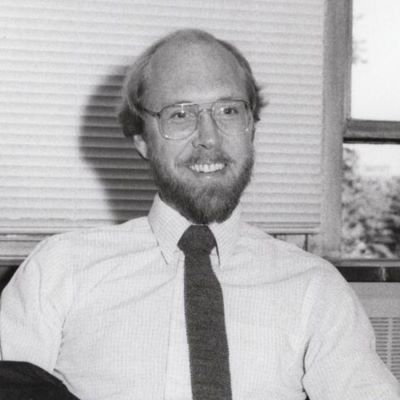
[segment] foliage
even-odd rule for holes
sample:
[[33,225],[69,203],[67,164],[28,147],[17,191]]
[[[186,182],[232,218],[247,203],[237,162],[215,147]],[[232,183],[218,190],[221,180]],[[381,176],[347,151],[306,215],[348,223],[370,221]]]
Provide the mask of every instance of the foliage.
[[400,178],[368,178],[361,175],[358,169],[358,160],[356,152],[345,146],[343,159],[342,204],[342,243],[341,250],[343,257],[358,257],[391,258],[400,256]]
[[400,256],[400,178],[398,177],[391,181],[389,193],[390,205],[387,212],[385,214],[385,223],[387,239],[387,244],[392,254],[398,257]]

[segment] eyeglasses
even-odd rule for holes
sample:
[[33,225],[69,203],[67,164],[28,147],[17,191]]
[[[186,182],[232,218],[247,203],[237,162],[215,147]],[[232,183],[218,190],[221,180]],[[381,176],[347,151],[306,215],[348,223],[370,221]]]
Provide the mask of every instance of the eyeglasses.
[[204,111],[210,112],[211,115],[218,128],[225,134],[230,136],[241,135],[250,127],[252,119],[249,104],[246,100],[233,99],[231,100],[219,100],[211,103],[209,108],[203,107],[201,105],[193,103],[183,103],[170,105],[163,107],[158,113],[140,106],[141,110],[158,119],[159,130],[162,136],[167,139],[174,140],[179,140],[187,138],[197,130],[200,113]]

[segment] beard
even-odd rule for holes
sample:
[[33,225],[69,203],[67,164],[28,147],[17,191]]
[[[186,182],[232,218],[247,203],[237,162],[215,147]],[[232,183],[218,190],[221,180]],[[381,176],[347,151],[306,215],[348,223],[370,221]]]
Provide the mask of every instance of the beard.
[[[186,182],[180,179],[170,171],[159,157],[150,152],[149,157],[155,182],[159,189],[160,197],[167,203],[174,206],[182,215],[195,224],[208,224],[212,222],[223,222],[229,217],[237,206],[243,192],[250,180],[252,173],[254,162],[254,149],[251,147],[241,167],[238,175],[232,178],[230,182],[226,182],[203,184],[196,185],[196,183]],[[193,157],[184,163],[187,165],[193,164],[198,160]],[[223,155],[219,155],[218,160],[229,161],[229,157]]]

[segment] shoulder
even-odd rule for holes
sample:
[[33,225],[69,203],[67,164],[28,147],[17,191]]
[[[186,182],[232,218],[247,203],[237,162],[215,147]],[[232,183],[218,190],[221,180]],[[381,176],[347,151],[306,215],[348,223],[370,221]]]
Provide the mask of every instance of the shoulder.
[[53,235],[40,242],[30,254],[19,269],[36,268],[52,271],[58,270],[66,272],[78,266],[94,263],[99,260],[130,252],[134,252],[140,248],[151,246],[155,244],[155,239],[152,233],[146,217],[141,217],[122,224],[81,229],[64,233]]
[[299,277],[303,280],[306,279],[310,284],[318,282],[323,285],[332,280],[337,281],[340,285],[345,282],[338,270],[328,261],[318,256],[308,252],[291,243],[286,242],[275,238],[255,226],[243,222],[238,248],[247,252],[249,257],[253,258],[255,262],[261,263],[265,272],[274,280],[284,280]]
[[137,243],[137,239],[145,240],[147,236],[151,236],[151,230],[146,217],[142,217],[117,225],[108,225],[90,228],[85,228],[54,235],[48,238],[39,245],[39,249],[49,251],[52,249],[60,250],[68,247],[69,250],[80,250],[83,252],[88,250],[88,246],[90,249],[107,247],[109,248],[116,247],[120,248],[127,245],[132,246],[132,243]]
[[16,289],[27,293],[34,292],[33,297],[40,291],[53,298],[63,297],[70,298],[78,284],[84,283],[94,276],[100,275],[100,266],[107,263],[107,272],[116,265],[122,257],[129,256],[145,249],[157,247],[156,241],[146,218],[142,217],[122,224],[83,229],[54,235],[47,238],[39,243],[19,267],[4,292],[11,292]]

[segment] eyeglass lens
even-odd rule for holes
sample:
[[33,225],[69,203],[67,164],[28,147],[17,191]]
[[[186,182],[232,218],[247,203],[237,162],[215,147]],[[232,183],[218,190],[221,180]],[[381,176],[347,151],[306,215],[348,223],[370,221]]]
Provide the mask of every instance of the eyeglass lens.
[[184,138],[192,134],[197,128],[199,116],[202,111],[211,111],[211,116],[220,130],[229,135],[235,135],[243,133],[249,125],[250,119],[249,110],[246,102],[238,100],[232,101],[222,101],[213,103],[211,109],[202,109],[198,104],[183,104],[167,106],[161,111],[160,118],[160,127],[164,136],[171,139],[177,139]]

